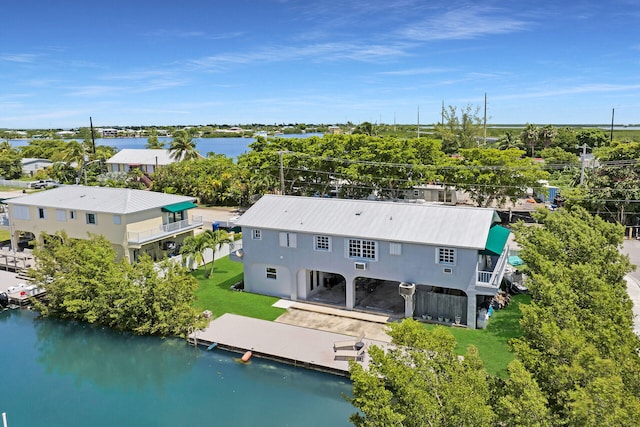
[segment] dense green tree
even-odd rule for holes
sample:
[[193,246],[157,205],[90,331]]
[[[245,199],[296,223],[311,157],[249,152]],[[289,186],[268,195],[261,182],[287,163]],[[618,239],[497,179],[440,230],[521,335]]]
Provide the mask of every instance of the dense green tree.
[[547,178],[548,173],[530,159],[522,157],[523,151],[515,149],[500,150],[491,148],[460,149],[460,158],[454,159],[452,165],[443,172],[446,183],[459,189],[468,192],[472,200],[479,206],[490,206],[495,202],[503,206],[508,200],[525,196],[527,188],[534,188],[539,186],[539,180]]
[[19,147],[18,148],[23,158],[38,158],[49,159],[53,161],[62,160],[60,153],[64,151],[68,143],[60,139],[33,139],[29,141],[27,145]]
[[20,178],[22,174],[22,166],[21,157],[19,151],[6,142],[2,142],[0,145],[0,176],[5,179],[13,179]]
[[197,197],[202,204],[229,205],[241,205],[247,202],[249,194],[246,185],[246,177],[247,171],[243,171],[233,160],[222,155],[216,155],[212,157],[200,158],[186,162],[175,162],[156,171],[153,175],[152,189],[156,191],[186,195]]
[[520,361],[516,359],[510,363],[508,367],[509,377],[505,384],[499,391],[500,395],[497,400],[495,410],[500,421],[499,425],[503,427],[551,427],[553,424],[551,415],[546,397],[531,374],[526,370]]
[[528,283],[533,299],[531,305],[522,308],[524,336],[513,341],[513,347],[518,358],[544,393],[556,425],[581,426],[612,425],[640,425],[640,358],[637,353],[640,343],[632,328],[632,311],[624,277],[631,267],[628,258],[619,253],[618,248],[622,242],[622,227],[591,215],[583,208],[575,207],[570,210],[563,209],[553,212],[541,211],[535,216],[543,227],[529,227],[522,225],[516,227],[516,237],[522,248],[520,255],[525,260],[530,279]]
[[34,283],[47,291],[46,303],[35,302],[38,309],[44,316],[55,316],[104,325],[119,330],[128,330],[140,334],[175,335],[186,335],[187,331],[197,323],[197,314],[191,307],[197,282],[179,266],[168,261],[157,266],[147,257],[142,257],[138,263],[130,265],[123,260],[118,260],[110,243],[102,236],[90,235],[88,239],[71,239],[63,232],[52,236],[42,235],[45,243],[37,246],[34,252],[37,266],[29,271]]
[[406,319],[399,323],[391,324],[390,331],[393,346],[385,349],[375,346],[369,347],[370,362],[367,369],[354,362],[350,363],[351,377],[353,384],[353,397],[349,400],[360,411],[350,417],[355,426],[453,426],[492,426],[495,416],[489,403],[489,389],[485,371],[474,347],[470,346],[463,359],[455,353],[455,338],[443,327],[429,331],[413,319]]
[[152,128],[149,137],[147,138],[147,142],[145,146],[145,148],[150,149],[163,149],[165,146],[164,142],[159,141],[157,132],[156,128]]

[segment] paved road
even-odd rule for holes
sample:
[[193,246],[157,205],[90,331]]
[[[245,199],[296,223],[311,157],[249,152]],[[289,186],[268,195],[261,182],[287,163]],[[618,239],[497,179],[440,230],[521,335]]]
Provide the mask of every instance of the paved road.
[[637,266],[636,270],[631,272],[626,276],[628,292],[631,299],[634,303],[634,329],[636,334],[640,336],[640,240],[634,240],[624,240],[623,245],[622,252],[628,255],[632,264]]

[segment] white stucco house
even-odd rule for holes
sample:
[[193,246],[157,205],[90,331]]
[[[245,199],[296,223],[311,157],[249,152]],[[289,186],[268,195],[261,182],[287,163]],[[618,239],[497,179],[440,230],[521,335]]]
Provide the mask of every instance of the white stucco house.
[[326,301],[347,309],[385,310],[387,300],[395,299],[401,302],[392,309],[406,317],[432,316],[459,321],[463,325],[475,328],[478,308],[483,301],[496,295],[499,290],[507,259],[509,230],[498,225],[499,217],[493,209],[423,204],[269,195],[265,195],[235,222],[243,231],[242,248],[236,247],[230,258],[244,263],[244,287],[246,291],[305,301],[320,301],[328,295]]
[[154,259],[161,259],[168,255],[173,254],[187,236],[194,236],[194,230],[203,226],[202,217],[189,215],[189,210],[196,207],[195,198],[148,191],[119,188],[76,186],[61,186],[61,187],[4,200],[8,213],[8,223],[3,223],[0,227],[10,231],[11,243],[12,248],[19,248],[22,240],[37,239],[41,240],[42,233],[50,235],[64,230],[70,238],[84,239],[88,238],[88,233],[102,235],[110,241],[118,256],[134,262],[140,254],[146,253]]

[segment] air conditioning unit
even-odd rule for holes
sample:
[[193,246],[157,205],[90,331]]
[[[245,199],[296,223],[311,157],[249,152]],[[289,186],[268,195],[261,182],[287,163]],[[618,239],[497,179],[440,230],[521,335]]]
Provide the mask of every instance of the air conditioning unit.
[[416,285],[413,283],[401,282],[399,285],[399,294],[402,295],[414,295],[416,290]]
[[362,270],[362,271],[366,270],[367,264],[364,262],[354,262],[355,270]]

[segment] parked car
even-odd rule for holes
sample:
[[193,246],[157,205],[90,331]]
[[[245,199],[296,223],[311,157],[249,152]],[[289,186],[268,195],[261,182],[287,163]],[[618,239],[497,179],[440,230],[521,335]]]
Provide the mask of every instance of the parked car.
[[30,187],[34,189],[42,189],[58,187],[60,185],[59,182],[52,180],[40,180],[34,182],[30,184]]

